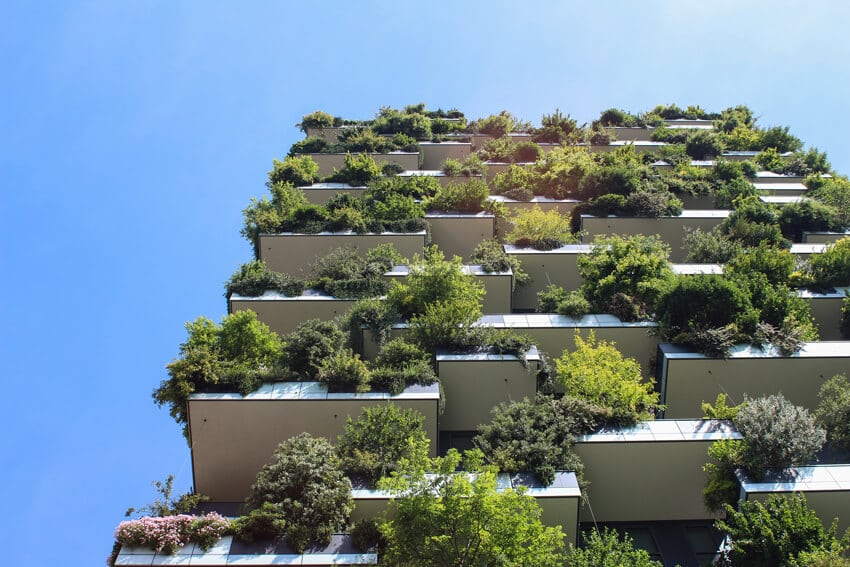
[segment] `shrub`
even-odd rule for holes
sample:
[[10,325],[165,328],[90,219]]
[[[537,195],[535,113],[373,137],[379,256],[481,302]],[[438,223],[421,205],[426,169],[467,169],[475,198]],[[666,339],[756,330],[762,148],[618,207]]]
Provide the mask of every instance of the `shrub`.
[[626,534],[621,538],[617,532],[606,527],[601,532],[595,529],[583,532],[582,537],[582,547],[570,547],[566,564],[572,567],[662,567],[662,563],[652,560],[649,554],[646,550],[634,547],[633,539]]
[[780,153],[789,152],[796,152],[802,148],[802,143],[800,139],[789,133],[789,127],[774,126],[761,131],[761,149],[767,150],[774,149]]
[[782,284],[787,284],[796,266],[795,256],[788,250],[779,248],[763,243],[745,250],[730,260],[725,267],[724,272],[731,276],[739,276],[743,278],[749,278],[753,273],[764,274],[768,283],[774,286]]
[[267,185],[270,187],[277,183],[290,183],[297,187],[308,185],[312,184],[317,178],[319,167],[312,157],[308,156],[288,156],[283,161],[273,160],[273,169],[268,174],[268,180]]
[[478,120],[476,124],[478,132],[497,138],[505,136],[514,130],[517,125],[516,119],[512,116],[510,112],[502,110],[499,114],[489,116]]
[[403,172],[405,168],[398,164],[394,163],[386,163],[381,166],[381,174],[384,176],[395,176]]
[[340,350],[323,359],[318,370],[317,379],[328,387],[328,392],[350,392],[361,393],[369,391],[370,374],[365,364],[352,350]]
[[422,463],[428,458],[429,442],[423,429],[424,417],[411,409],[401,409],[392,404],[365,408],[356,422],[349,417],[343,433],[338,439],[337,448],[342,468],[348,475],[362,475],[368,482],[373,483],[395,470],[402,458],[411,463]]
[[366,552],[382,547],[384,542],[377,522],[373,519],[363,519],[354,523],[350,531],[352,542],[358,550]]
[[556,379],[565,387],[565,394],[611,410],[613,422],[624,424],[633,424],[642,419],[652,419],[658,406],[659,394],[653,391],[653,380],[643,381],[639,363],[633,359],[623,357],[613,344],[606,341],[596,341],[595,336],[591,331],[586,342],[577,332],[575,339],[575,350],[565,352],[556,362]]
[[464,183],[451,182],[431,200],[426,203],[426,207],[432,210],[453,211],[471,213],[483,211],[485,201],[490,192],[486,183],[477,179],[473,179]]
[[560,215],[557,210],[543,211],[535,204],[531,209],[520,210],[511,220],[513,228],[506,238],[511,243],[521,247],[531,247],[542,250],[551,250],[577,240],[571,232],[570,221],[569,217]]
[[272,457],[272,462],[262,467],[246,501],[248,511],[259,509],[267,502],[280,506],[286,521],[284,532],[287,543],[299,554],[313,541],[327,546],[333,533],[345,527],[352,508],[351,484],[339,468],[337,455],[332,445],[323,438],[316,438],[304,433],[279,444]]
[[295,210],[308,204],[304,192],[289,184],[276,184],[269,188],[272,195],[271,202],[265,197],[259,200],[252,198],[249,206],[243,210],[244,223],[241,232],[242,236],[249,240],[254,247],[255,257],[259,257],[258,242],[259,234],[280,232],[291,220]]
[[684,247],[688,252],[685,261],[695,263],[713,263],[724,264],[728,262],[742,250],[740,244],[731,240],[716,227],[706,232],[699,229],[689,230],[684,237],[683,241]]
[[527,273],[523,271],[520,260],[515,256],[510,255],[506,253],[502,244],[495,239],[485,239],[477,244],[468,261],[472,264],[478,264],[487,273],[512,271],[513,275],[513,286],[523,285],[527,284],[530,278]]
[[542,157],[543,153],[541,148],[535,142],[519,142],[514,144],[509,157],[512,163],[531,163],[535,162]]
[[318,259],[311,268],[315,281],[314,286],[337,298],[354,299],[381,296],[387,292],[389,285],[382,276],[395,265],[404,262],[392,244],[385,244],[369,250],[365,259],[352,247],[344,247],[338,248]]
[[302,121],[297,126],[306,134],[308,128],[321,128],[334,126],[335,122],[334,117],[329,114],[322,111],[315,111],[315,112],[302,116]]
[[283,538],[286,531],[286,520],[282,507],[278,504],[264,501],[261,506],[238,518],[232,522],[232,528],[233,534],[242,540],[249,543],[271,539],[275,540]]
[[847,228],[850,223],[850,182],[845,178],[834,177],[829,179],[813,176],[806,179],[806,184],[809,189],[807,195],[833,208],[837,212],[835,219],[837,227]]
[[831,167],[825,152],[818,151],[817,148],[811,148],[804,152],[800,150],[794,152],[793,158],[785,164],[783,173],[787,175],[794,175],[804,177],[814,174],[828,173]]
[[811,270],[817,285],[826,288],[850,285],[850,238],[844,238],[828,246],[824,252],[818,255],[813,255],[810,259]]
[[565,116],[557,109],[550,115],[544,114],[541,119],[541,128],[532,130],[532,141],[538,143],[554,143],[563,144],[575,142],[578,134],[580,130],[575,119],[572,119],[569,114]]
[[782,469],[793,465],[804,464],[812,461],[825,441],[825,431],[817,426],[813,417],[803,408],[792,404],[780,394],[757,399],[749,400],[737,413],[735,423],[745,440],[745,447],[742,453],[742,461],[749,475],[759,481],[767,469]]
[[290,148],[288,156],[294,157],[301,154],[322,153],[328,149],[328,143],[324,138],[312,136],[313,137],[307,137],[294,143]]
[[605,216],[621,214],[627,209],[627,199],[625,196],[613,193],[598,196],[586,203],[585,210],[587,214],[605,217]]
[[301,295],[305,286],[304,282],[296,279],[286,274],[271,271],[262,260],[255,260],[244,264],[237,270],[225,284],[226,296],[228,300],[233,293],[243,296],[254,297],[262,295],[266,291],[276,291],[286,296],[292,297]]
[[590,154],[587,148],[573,147],[558,147],[549,152],[533,166],[533,170],[538,180],[538,187],[535,193],[557,199],[562,199],[578,195],[580,182],[588,173],[599,167]]
[[559,302],[556,308],[556,312],[561,315],[569,316],[575,318],[580,318],[590,312],[592,307],[589,301],[585,298],[581,292],[577,291],[571,291],[565,295],[563,300]]
[[631,127],[640,125],[640,120],[635,116],[623,110],[615,108],[609,108],[602,112],[598,121],[602,126],[611,127],[618,126]]
[[624,320],[635,320],[647,317],[661,292],[672,279],[673,274],[668,262],[669,247],[656,236],[641,236],[622,237],[616,236],[595,239],[591,253],[578,256],[578,271],[584,281],[580,290],[596,312],[609,313],[613,302],[621,303],[625,300],[634,305],[634,315]]
[[130,547],[140,547],[151,548],[158,553],[173,554],[188,543],[194,541],[204,550],[210,549],[230,528],[230,521],[214,512],[200,516],[182,515],[159,517],[143,517],[139,519],[121,522],[114,533],[118,544]]
[[803,238],[803,232],[823,232],[838,229],[837,211],[831,206],[807,199],[799,202],[786,204],[780,211],[778,220],[783,236],[796,242],[801,242]]
[[755,161],[762,169],[778,173],[784,172],[785,163],[779,152],[774,148],[766,148],[755,157]]
[[802,554],[833,549],[847,550],[847,541],[838,542],[835,535],[836,525],[827,530],[814,510],[808,508],[805,498],[801,493],[790,496],[770,495],[765,502],[755,500],[742,502],[737,510],[731,506],[726,506],[727,516],[726,520],[716,522],[717,527],[728,534],[730,545],[723,558],[729,565],[753,567],[770,567],[803,565],[796,560]]
[[819,401],[815,415],[817,422],[825,429],[827,441],[833,446],[840,448],[846,451],[850,451],[850,381],[844,374],[834,376],[828,380],[821,386],[818,396]]
[[403,338],[396,338],[383,345],[373,365],[372,374],[372,386],[374,390],[387,391],[392,394],[399,394],[408,386],[413,384],[428,385],[437,382],[437,377],[431,364],[431,357],[417,345],[408,343]]
[[324,322],[317,319],[312,319],[299,324],[296,330],[285,336],[284,341],[283,353],[284,359],[291,370],[306,380],[315,380],[319,374],[320,369],[324,360],[338,353],[344,343],[345,337],[337,325],[331,322]]
[[617,164],[599,167],[588,172],[581,179],[578,186],[578,194],[581,199],[588,200],[609,193],[614,193],[626,196],[644,187],[643,176],[644,172],[636,166],[632,165]]
[[640,189],[628,195],[625,201],[625,212],[634,216],[656,218],[663,216],[678,216],[682,211],[682,201],[677,198],[671,193],[665,190],[655,190],[647,188],[648,189]]
[[712,132],[703,130],[699,130],[689,134],[686,141],[686,153],[694,159],[699,160],[704,160],[711,156],[719,156],[724,152],[724,148],[721,138]]
[[382,171],[373,158],[366,153],[355,154],[347,153],[344,162],[344,167],[341,171],[337,171],[327,179],[330,181],[344,183],[354,186],[364,186],[381,176]]

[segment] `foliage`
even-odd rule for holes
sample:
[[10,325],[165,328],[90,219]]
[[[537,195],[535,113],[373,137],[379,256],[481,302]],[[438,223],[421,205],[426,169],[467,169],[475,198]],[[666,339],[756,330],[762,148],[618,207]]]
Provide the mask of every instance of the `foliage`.
[[380,245],[369,250],[364,258],[352,247],[340,247],[320,258],[312,265],[313,285],[316,289],[320,289],[337,298],[356,299],[381,296],[387,292],[389,285],[382,276],[394,266],[405,262],[391,243]]
[[225,284],[226,295],[229,299],[233,293],[243,296],[252,297],[260,296],[266,291],[276,291],[286,296],[291,297],[301,295],[305,286],[304,282],[296,279],[287,274],[271,271],[262,260],[254,260],[240,266],[238,270],[232,274],[230,278]]
[[478,243],[472,253],[469,259],[470,263],[480,265],[483,270],[488,273],[499,272],[506,272],[510,270],[513,274],[513,286],[518,286],[526,285],[530,279],[529,275],[522,269],[521,262],[517,257],[506,253],[502,244],[497,239],[485,239]]
[[431,210],[454,211],[469,213],[484,211],[484,204],[489,192],[489,187],[485,182],[479,179],[472,179],[462,183],[450,182],[433,198],[426,203],[426,207]]
[[337,448],[342,470],[351,475],[362,475],[371,485],[395,470],[402,458],[412,463],[418,463],[428,458],[429,442],[423,429],[424,417],[413,410],[399,408],[392,404],[366,408],[355,422],[349,417],[343,433],[338,439]]
[[478,132],[497,138],[505,136],[516,129],[520,125],[516,118],[509,112],[504,110],[497,114],[488,116],[479,120],[474,124]]
[[247,511],[259,509],[267,502],[280,506],[286,520],[284,535],[289,545],[299,554],[313,541],[327,546],[333,533],[345,527],[353,506],[351,498],[351,483],[339,468],[337,455],[332,445],[323,438],[314,438],[305,432],[281,443],[274,452],[271,463],[265,465],[261,469],[246,501]]
[[715,524],[729,535],[731,545],[724,558],[727,565],[753,567],[795,567],[808,564],[797,562],[801,554],[820,551],[828,551],[836,547],[844,551],[849,547],[846,535],[841,542],[836,537],[836,524],[826,530],[816,512],[808,507],[805,498],[801,493],[788,496],[770,495],[765,502],[755,500],[742,502],[738,510],[730,506],[726,506],[727,516],[726,521],[719,521]]
[[842,302],[841,315],[842,315],[841,319],[840,328],[841,334],[844,339],[850,339],[850,296],[846,296]]
[[640,235],[627,237],[615,236],[595,239],[591,254],[580,255],[578,259],[578,271],[584,281],[581,290],[590,303],[595,312],[615,314],[625,321],[643,319],[649,316],[658,297],[672,280],[673,274],[668,262],[669,247],[656,236],[646,236]]
[[821,152],[815,148],[810,148],[806,151],[795,151],[790,161],[786,162],[783,173],[787,175],[794,175],[804,177],[814,174],[829,173],[831,166],[825,152]]
[[565,387],[565,395],[578,398],[605,408],[610,408],[612,415],[611,421],[620,424],[633,424],[642,419],[652,419],[656,410],[661,408],[658,404],[659,394],[653,390],[653,381],[642,379],[640,365],[636,360],[624,357],[616,348],[614,344],[606,341],[596,341],[594,333],[591,331],[586,342],[577,332],[575,336],[575,349],[571,351],[565,350],[562,356],[556,360],[556,380]]
[[315,380],[318,376],[324,360],[338,353],[342,347],[346,337],[335,323],[312,319],[302,323],[284,338],[283,356],[289,368],[305,380]]
[[320,128],[333,126],[335,122],[334,117],[327,113],[322,111],[317,111],[303,116],[301,121],[297,126],[306,134],[308,128]]
[[714,404],[703,402],[701,408],[704,414],[704,419],[729,420],[734,420],[742,404],[731,406],[727,406],[727,395],[724,393],[719,393]]
[[557,210],[543,211],[535,204],[531,209],[520,210],[511,220],[513,228],[506,238],[511,243],[521,247],[531,247],[541,250],[550,250],[576,241],[576,237],[571,233],[570,218],[559,214]]
[[168,405],[171,416],[180,424],[187,424],[187,412],[186,403],[190,395],[197,391],[209,391],[215,389],[235,389],[245,394],[259,387],[264,377],[274,370],[282,354],[281,339],[263,323],[259,321],[253,311],[247,310],[233,313],[224,317],[220,326],[203,316],[186,324],[188,339],[180,345],[180,356],[166,366],[169,375],[152,394],[157,406]]
[[583,147],[566,146],[555,148],[546,154],[533,167],[537,187],[534,192],[554,199],[562,199],[579,196],[579,186],[583,178],[598,167],[588,149]]
[[386,550],[382,560],[391,565],[406,566],[439,565],[532,565],[543,567],[561,565],[563,561],[563,532],[557,527],[545,527],[540,520],[540,509],[535,500],[522,489],[497,490],[495,470],[473,468],[474,475],[453,473],[461,458],[454,450],[445,457],[435,459],[431,465],[436,474],[424,476],[421,469],[405,471],[382,485],[396,495],[396,515],[381,525],[381,531],[386,540]]
[[753,337],[753,344],[758,345],[763,349],[767,346],[771,346],[779,350],[782,355],[788,356],[801,350],[805,344],[805,327],[795,324],[796,321],[793,315],[785,319],[782,324],[778,327],[766,322],[761,322],[757,325],[755,333]]
[[801,140],[789,132],[789,127],[774,126],[766,129],[761,132],[761,149],[765,150],[774,149],[780,153],[789,152],[796,152],[802,148],[802,144]]
[[417,345],[408,343],[402,338],[397,338],[383,344],[374,362],[372,370],[372,387],[376,390],[387,391],[392,394],[399,394],[408,386],[413,384],[428,385],[437,382],[437,377],[431,364],[431,357]]
[[850,285],[850,238],[844,238],[827,247],[822,254],[813,255],[810,259],[811,270],[815,280],[818,285],[825,288]]
[[378,522],[373,519],[363,519],[354,523],[351,528],[350,533],[354,546],[360,550],[366,552],[383,547],[384,543]]
[[138,509],[131,507],[125,512],[125,517],[129,517],[134,514],[141,514],[159,517],[170,516],[189,513],[201,503],[210,499],[207,496],[199,494],[187,493],[177,496],[173,496],[173,487],[174,475],[168,475],[165,481],[154,481],[152,484],[160,496],[152,502]]
[[582,547],[571,547],[565,565],[572,567],[661,567],[662,564],[651,559],[649,553],[645,550],[634,547],[633,541],[627,534],[621,538],[616,531],[605,528],[601,531],[593,529],[582,533]]
[[491,422],[479,426],[477,435],[473,440],[475,446],[482,451],[488,462],[507,472],[532,472],[547,486],[554,480],[555,471],[572,470],[581,475],[582,464],[571,448],[576,436],[590,432],[609,417],[609,413],[604,409],[582,400],[567,397],[558,399],[539,394],[534,402],[527,400],[502,403],[493,409]]
[[647,173],[644,169],[633,164],[612,164],[591,169],[581,179],[578,185],[578,195],[580,199],[588,200],[609,193],[614,193],[626,196],[644,187],[644,177]]
[[742,251],[740,244],[731,240],[716,227],[709,231],[703,231],[699,229],[689,230],[684,237],[683,246],[688,252],[685,261],[695,263],[710,263],[725,264]]
[[806,409],[792,404],[780,394],[751,400],[738,410],[735,422],[737,427],[744,437],[746,442],[742,455],[742,463],[750,476],[757,480],[761,479],[766,469],[782,469],[793,465],[806,463],[812,460],[825,441],[825,431],[817,426],[814,419]]
[[537,311],[541,313],[555,313],[560,303],[566,300],[568,296],[568,292],[561,287],[551,283],[547,288],[537,293]]
[[273,160],[273,169],[268,174],[268,179],[267,186],[270,187],[278,183],[289,183],[297,187],[311,185],[317,178],[319,167],[312,157],[306,156],[288,156],[283,161]]
[[[347,334],[347,344],[356,352],[363,354],[363,328],[367,329],[372,332],[379,344],[383,344],[388,338],[392,325],[397,322],[400,316],[398,312],[386,302],[377,298],[366,298],[356,302],[341,319],[340,324],[341,329]],[[373,376],[373,384],[377,377]]]
[[381,168],[368,153],[346,153],[343,170],[337,171],[327,179],[330,181],[344,183],[357,187],[365,186],[370,182],[380,177],[382,173]]
[[837,220],[838,213],[833,207],[810,199],[806,199],[799,202],[786,204],[781,208],[778,220],[783,236],[795,242],[801,242],[803,238],[803,232],[824,232],[841,228]]
[[329,144],[324,138],[315,136],[310,136],[294,143],[290,148],[288,156],[294,157],[302,154],[321,153],[328,151]]
[[431,120],[427,117],[417,112],[405,113],[401,113],[393,109],[383,109],[377,118],[372,122],[371,127],[374,131],[380,134],[403,134],[417,140],[426,140],[431,138],[432,134]]
[[759,245],[745,250],[733,257],[725,266],[724,271],[731,276],[740,276],[745,278],[754,273],[764,274],[768,283],[772,285],[787,284],[796,266],[795,258],[789,250],[775,247],[762,242]]
[[703,493],[703,499],[706,509],[715,513],[723,510],[726,505],[732,505],[737,502],[740,494],[740,484],[734,471],[742,466],[742,454],[746,441],[729,439],[722,439],[711,444],[708,450],[709,462],[703,466],[703,470],[706,474],[707,478]]
[[827,441],[833,446],[838,447],[850,452],[850,382],[846,375],[840,374],[832,377],[821,386],[818,396],[818,404],[815,417],[819,425],[825,429]]
[[244,223],[241,232],[242,236],[251,242],[254,247],[255,256],[259,258],[258,243],[260,234],[265,234],[279,232],[283,226],[292,220],[294,211],[308,204],[304,192],[289,184],[278,184],[271,185],[270,190],[272,197],[271,201],[265,197],[259,200],[252,198],[249,206],[243,210]]
[[806,179],[806,183],[808,189],[807,195],[833,208],[836,212],[836,222],[838,226],[845,227],[850,226],[850,182],[845,178],[834,177],[832,178],[825,178],[817,176],[813,176]]
[[211,548],[229,529],[230,522],[215,512],[199,516],[182,514],[162,517],[152,517],[146,516],[139,519],[121,522],[114,533],[118,544],[130,547],[140,547],[151,548],[158,553],[173,554],[188,543],[194,541],[204,550]]
[[629,194],[626,198],[623,212],[628,215],[639,217],[643,217],[656,218],[664,216],[678,216],[682,211],[682,201],[677,198],[670,192],[666,190],[659,190],[651,188],[643,188]]
[[769,171],[780,173],[784,171],[785,167],[785,162],[779,152],[774,148],[767,148],[759,153],[755,158],[756,163],[763,169]]
[[719,136],[710,131],[702,130],[698,130],[689,134],[686,141],[686,153],[693,158],[697,160],[704,160],[711,156],[720,156],[724,150],[724,146],[722,141]]
[[572,119],[569,114],[564,116],[558,108],[550,115],[544,114],[541,119],[541,128],[535,128],[532,132],[532,141],[538,143],[546,143],[567,144],[576,142],[580,130],[575,119]]
[[638,117],[623,110],[615,108],[610,108],[601,112],[598,122],[603,126],[608,127],[617,127],[615,126],[629,127],[642,126],[641,122]]
[[361,393],[369,391],[370,374],[367,367],[358,354],[354,354],[351,349],[337,351],[322,360],[318,370],[317,379],[328,387],[328,392],[352,392]]
[[264,501],[261,506],[238,518],[232,522],[232,530],[235,536],[244,541],[249,543],[260,540],[276,539],[282,539],[286,531],[286,520],[282,507],[278,504]]

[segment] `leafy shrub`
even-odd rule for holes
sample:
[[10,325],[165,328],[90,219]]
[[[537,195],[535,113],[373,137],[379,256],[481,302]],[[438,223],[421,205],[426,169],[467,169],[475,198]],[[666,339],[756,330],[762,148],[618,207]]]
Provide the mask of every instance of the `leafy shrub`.
[[794,152],[794,154],[790,161],[786,162],[783,173],[787,175],[794,175],[804,177],[814,174],[828,173],[831,167],[825,152],[818,151],[817,148],[811,148],[804,152],[799,150]]
[[249,543],[271,539],[275,540],[283,538],[286,530],[286,520],[282,507],[278,504],[264,501],[261,506],[238,518],[232,522],[232,528],[233,534],[242,540]]
[[627,213],[634,216],[656,218],[663,216],[678,216],[682,211],[682,201],[677,198],[671,193],[665,190],[655,190],[647,188],[648,189],[641,189],[629,194],[626,198],[624,208]]
[[210,549],[230,528],[230,521],[214,512],[200,516],[182,515],[159,517],[143,517],[139,519],[121,522],[114,533],[118,544],[130,547],[138,547],[151,548],[158,553],[173,554],[188,543],[194,541],[204,550]]
[[268,174],[268,181],[266,185],[271,186],[277,183],[290,183],[297,187],[308,185],[312,184],[317,178],[319,167],[312,157],[306,156],[288,156],[283,161],[273,160],[273,169]]
[[816,512],[808,507],[805,498],[801,493],[788,496],[770,495],[764,503],[757,500],[741,502],[738,510],[727,505],[727,519],[716,522],[717,527],[729,535],[730,545],[723,558],[730,566],[765,567],[807,565],[810,563],[798,563],[797,559],[803,554],[833,549],[847,550],[847,540],[839,542],[835,535],[837,524],[826,530]]
[[412,463],[421,463],[428,457],[429,443],[424,430],[424,417],[413,410],[399,408],[392,404],[365,408],[356,422],[349,417],[343,433],[338,439],[337,448],[343,470],[350,475],[362,475],[368,482],[373,483],[395,470],[402,458]]
[[669,128],[666,124],[662,123],[653,130],[651,134],[651,140],[654,141],[663,142],[668,144],[685,145],[689,136],[689,131],[684,129],[677,129]]
[[626,534],[621,538],[616,531],[604,527],[602,532],[594,529],[582,533],[582,547],[571,547],[566,564],[572,567],[619,567],[623,566],[636,567],[661,567],[662,563],[652,560],[647,550],[634,547],[633,539]]
[[812,176],[806,179],[806,184],[808,188],[808,196],[831,207],[836,211],[836,215],[835,219],[837,226],[845,228],[850,224],[850,181],[842,177],[825,178],[818,176]]
[[813,255],[810,259],[811,270],[817,284],[825,288],[850,285],[850,238],[844,238],[828,246],[824,252],[817,255]]
[[246,501],[248,511],[259,509],[267,502],[280,506],[286,521],[284,533],[287,542],[297,553],[301,553],[310,543],[329,544],[333,533],[345,527],[353,506],[351,498],[351,483],[339,468],[337,455],[332,445],[323,438],[315,438],[305,432],[279,444],[272,457],[272,462],[262,467]]
[[355,154],[347,153],[345,157],[344,167],[341,171],[337,171],[327,179],[330,181],[344,183],[357,187],[364,186],[381,176],[382,171],[373,158],[366,153]]
[[389,285],[382,276],[393,267],[404,262],[392,244],[385,244],[369,250],[364,258],[352,247],[337,248],[319,259],[311,267],[315,287],[324,291],[337,298],[354,299],[381,296],[387,292]]
[[556,143],[563,144],[575,142],[578,134],[580,130],[575,119],[573,119],[568,115],[564,116],[557,108],[551,115],[544,114],[541,119],[541,128],[532,130],[532,141],[536,143]]
[[789,132],[789,127],[785,126],[784,127],[776,126],[765,129],[761,133],[761,149],[765,150],[774,149],[780,153],[789,152],[796,152],[802,148],[802,144],[801,140]]
[[240,233],[254,246],[255,257],[259,257],[258,243],[259,235],[279,232],[291,221],[294,211],[300,207],[307,205],[307,200],[304,192],[289,184],[274,184],[270,189],[272,196],[271,201],[264,197],[259,200],[252,198],[249,206],[243,210],[244,223]]
[[673,274],[668,262],[669,247],[656,236],[641,236],[622,237],[616,236],[595,239],[591,254],[580,255],[578,259],[578,270],[584,281],[581,288],[584,297],[588,299],[596,312],[608,313],[616,296],[618,302],[622,304],[623,296],[635,307],[634,317],[625,320],[641,319],[647,317],[660,293],[672,279]]
[[761,322],[757,325],[753,340],[754,344],[759,345],[763,348],[768,345],[770,345],[778,349],[784,356],[788,356],[801,350],[805,344],[804,331],[802,327],[794,324],[793,316],[778,327],[766,322]]
[[502,194],[515,200],[528,201],[534,197],[534,175],[528,168],[516,165],[511,165],[507,170],[496,175],[492,182],[493,186],[493,190],[495,194]]
[[555,313],[560,303],[566,300],[568,292],[561,287],[551,283],[546,289],[537,293],[537,311],[541,313]]
[[513,229],[506,237],[509,242],[521,247],[531,247],[541,250],[550,250],[576,241],[576,237],[571,233],[570,221],[569,217],[560,215],[557,210],[543,211],[535,204],[532,208],[519,211],[511,221],[513,225]]
[[780,394],[751,400],[738,410],[735,423],[746,441],[742,456],[743,463],[749,475],[759,481],[767,469],[782,469],[793,465],[804,464],[812,461],[825,441],[825,431],[817,426],[814,419],[806,409],[792,404]]
[[774,148],[766,148],[755,157],[755,161],[762,169],[778,173],[784,172],[785,167],[785,163],[779,152]]
[[597,125],[592,127],[590,131],[588,140],[591,145],[596,146],[607,146],[614,140],[615,136],[613,132]]
[[640,121],[638,117],[620,109],[614,108],[610,108],[603,111],[600,115],[598,121],[602,126],[611,127],[619,126],[628,127],[641,126]]
[[780,212],[778,220],[783,236],[795,242],[801,242],[803,238],[803,232],[823,232],[838,229],[837,212],[833,207],[808,199],[795,203],[789,203],[783,206]]
[[789,281],[790,277],[796,266],[795,256],[788,250],[762,243],[757,246],[746,249],[737,255],[728,262],[724,271],[731,276],[739,276],[747,278],[754,273],[763,274],[769,284],[774,285],[785,284]]
[[334,117],[329,114],[322,111],[317,111],[303,116],[301,122],[297,125],[305,134],[308,128],[321,128],[334,126],[335,122]]
[[536,162],[543,154],[542,149],[535,142],[519,142],[514,144],[509,157],[512,163],[529,163]]
[[472,264],[478,264],[487,273],[512,271],[513,275],[513,286],[527,284],[530,278],[527,273],[523,271],[520,260],[515,256],[510,255],[506,253],[502,244],[497,239],[485,239],[478,243],[470,256],[469,261]]
[[383,345],[373,365],[372,374],[372,386],[374,390],[386,391],[392,394],[399,394],[408,386],[413,384],[428,385],[437,382],[437,377],[431,364],[431,357],[417,345],[409,343],[401,338],[396,338]]
[[591,305],[580,291],[572,291],[567,293],[565,298],[557,304],[556,312],[561,315],[569,316],[575,318],[580,318],[591,311]]
[[536,177],[538,186],[534,193],[557,199],[563,199],[578,195],[580,182],[588,173],[599,167],[590,154],[588,148],[578,147],[557,147],[549,152],[532,167]]
[[619,194],[611,193],[598,196],[586,203],[585,212],[590,215],[605,217],[605,216],[622,214],[627,209],[627,198]]
[[305,286],[304,282],[282,273],[271,271],[262,260],[255,260],[244,264],[237,270],[225,284],[226,296],[228,298],[235,293],[242,296],[254,297],[262,295],[266,291],[277,291],[288,297],[300,296]]
[[431,210],[454,211],[469,213],[479,212],[483,210],[485,201],[490,192],[486,183],[476,178],[463,183],[451,182],[435,197],[425,204]]
[[581,179],[578,185],[578,194],[581,199],[588,200],[609,193],[614,193],[626,196],[644,187],[643,178],[644,171],[633,165],[625,165],[619,164],[599,167],[587,172]]
[[398,164],[394,163],[386,163],[381,166],[381,174],[384,176],[394,176],[404,172],[404,167]]
[[577,332],[575,339],[575,350],[569,351],[565,350],[562,356],[556,360],[556,379],[565,387],[565,394],[611,410],[611,421],[621,424],[633,424],[642,419],[652,419],[658,406],[659,394],[653,391],[653,380],[644,381],[641,375],[640,364],[633,359],[623,357],[613,344],[606,341],[596,341],[595,336],[591,331],[586,342]]
[[718,156],[722,154],[724,150],[722,140],[715,134],[709,131],[703,130],[699,130],[689,134],[686,141],[686,153],[693,158],[697,160],[704,160],[711,156]]
[[445,160],[442,165],[441,169],[446,175],[453,176],[464,176],[468,177],[482,175],[487,170],[480,156],[476,154],[471,154],[462,161],[456,160],[450,158]]
[[502,110],[499,114],[488,116],[477,121],[476,126],[479,133],[497,138],[502,137],[513,131],[518,124],[516,119],[512,116],[510,112]]
[[354,523],[350,531],[352,542],[358,549],[364,552],[372,551],[376,548],[382,547],[383,539],[377,522],[373,519],[362,519]]
[[825,429],[828,442],[835,447],[850,451],[850,381],[844,374],[834,376],[828,380],[821,386],[818,396],[818,404],[815,416],[818,423]]
[[301,154],[322,153],[328,149],[328,143],[324,138],[313,136],[311,137],[307,137],[294,143],[290,148],[288,156],[294,157]]
[[365,364],[358,355],[349,350],[340,350],[323,359],[318,370],[317,379],[328,387],[328,392],[350,392],[361,393],[369,391],[370,374]]
[[709,231],[703,231],[699,229],[689,230],[684,237],[683,246],[688,252],[685,261],[695,263],[711,263],[724,264],[728,262],[742,250],[740,244],[731,240],[716,227]]
[[429,176],[411,176],[407,177],[381,178],[372,181],[364,195],[367,207],[371,201],[385,202],[394,196],[408,197],[419,200],[436,195],[441,189],[440,183],[436,178]]
[[345,340],[345,336],[336,324],[313,319],[300,323],[296,329],[284,337],[283,356],[290,369],[306,380],[315,380],[319,373],[323,361],[339,352]]

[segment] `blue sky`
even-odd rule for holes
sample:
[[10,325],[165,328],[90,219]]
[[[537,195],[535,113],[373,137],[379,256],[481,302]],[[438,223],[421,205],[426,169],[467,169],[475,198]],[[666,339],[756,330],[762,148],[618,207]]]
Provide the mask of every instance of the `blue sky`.
[[143,505],[155,496],[150,482],[174,473],[181,492],[191,485],[189,453],[178,426],[150,398],[185,335],[183,323],[203,314],[217,320],[226,312],[222,284],[251,251],[239,235],[241,212],[251,197],[263,195],[266,171],[301,134],[293,125],[316,108],[351,118],[370,118],[380,107],[425,102],[431,108],[457,107],[473,118],[507,109],[533,123],[557,107],[583,123],[612,105],[638,113],[659,103],[698,104],[711,111],[742,103],[754,109],[761,125],[786,125],[807,144],[826,151],[838,172],[850,173],[848,101],[850,97],[850,5],[844,2],[630,1],[509,3],[505,2],[104,2],[0,2],[0,264],[2,271],[3,322],[0,339],[4,384],[0,413],[5,422],[0,439],[0,539],[7,565],[100,565],[110,550],[112,533],[127,507]]

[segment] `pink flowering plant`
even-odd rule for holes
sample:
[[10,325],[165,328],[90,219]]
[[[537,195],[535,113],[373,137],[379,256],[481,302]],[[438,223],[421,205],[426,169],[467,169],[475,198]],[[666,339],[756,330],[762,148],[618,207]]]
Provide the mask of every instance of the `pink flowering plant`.
[[146,516],[135,520],[125,521],[118,526],[115,532],[116,541],[122,545],[151,548],[158,552],[173,554],[189,542],[194,541],[205,551],[212,547],[219,539],[229,531],[230,521],[214,512],[200,516],[196,516],[184,514],[160,517]]

